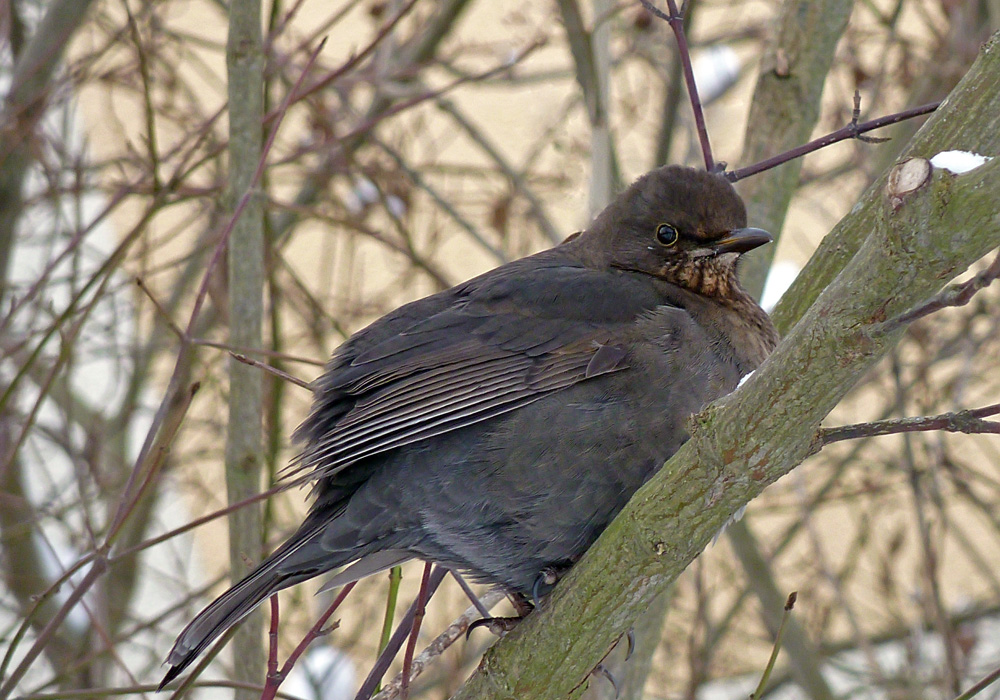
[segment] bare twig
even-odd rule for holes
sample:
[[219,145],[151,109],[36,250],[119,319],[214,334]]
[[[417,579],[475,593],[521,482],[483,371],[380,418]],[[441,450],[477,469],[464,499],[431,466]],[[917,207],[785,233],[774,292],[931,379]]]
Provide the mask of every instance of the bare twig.
[[273,680],[276,688],[280,681],[278,675],[278,641],[279,619],[280,615],[279,610],[279,600],[277,594],[272,594],[269,599],[270,619],[268,633],[268,657],[267,666],[266,685],[269,685]]
[[[409,677],[410,684],[440,655],[453,644],[464,636],[470,624],[479,617],[488,617],[492,608],[506,597],[504,593],[498,589],[490,589],[479,601],[477,597],[478,604],[470,607],[440,634],[418,655],[413,660]],[[399,697],[403,683],[401,672],[378,693],[370,700],[392,700]]]
[[[393,659],[408,637],[411,630],[419,600],[415,600],[406,613],[401,619],[389,643],[380,655],[376,662],[356,694],[355,700],[369,700],[374,690],[389,667]],[[444,567],[436,566],[430,576],[428,582],[426,600],[430,599],[448,572]]]
[[881,323],[876,329],[881,333],[888,333],[912,322],[945,308],[962,306],[968,304],[977,292],[991,285],[1000,275],[1000,252],[988,268],[967,281],[947,288],[928,301],[896,317]]
[[775,167],[789,161],[821,149],[839,141],[856,138],[860,135],[873,130],[933,112],[938,108],[941,102],[935,102],[861,123],[852,122],[840,129],[798,147],[746,167],[726,172],[725,176],[732,183]]
[[790,616],[797,598],[797,592],[792,591],[788,597],[785,604],[782,618],[776,634],[771,654],[761,678],[756,688],[750,696],[750,700],[760,700],[774,667],[781,645],[784,630],[786,623]]
[[1000,679],[1000,668],[996,668],[979,681],[972,686],[967,690],[956,697],[955,700],[969,700],[993,683]]
[[702,105],[698,93],[694,77],[689,48],[684,28],[684,12],[678,9],[675,0],[667,0],[669,15],[656,8],[649,0],[640,0],[641,4],[658,18],[668,22],[675,36],[676,42],[694,116],[696,127],[703,153],[705,164],[708,171],[713,172],[717,171],[717,165],[713,157]]
[[941,414],[936,416],[911,417],[878,421],[821,429],[817,435],[821,446],[845,440],[901,433],[933,431],[958,432],[970,434],[983,433],[1000,434],[1000,422],[981,420],[985,417],[1000,414],[1000,404],[994,404],[985,407]]
[[[281,683],[288,675],[297,661],[312,642],[319,637],[329,633],[338,626],[340,622],[336,622],[329,628],[324,627],[331,616],[339,607],[356,585],[356,581],[345,585],[334,600],[292,652],[281,669],[273,674],[269,672],[264,691],[261,695],[261,700],[273,700]],[[277,608],[272,603],[272,612]],[[272,614],[272,621],[276,616]]]
[[229,355],[234,359],[241,363],[260,369],[286,381],[301,387],[309,391],[313,390],[310,383],[272,366],[249,357],[241,353],[230,352]]
[[163,320],[169,329],[179,338],[184,338],[184,332],[173,320],[152,292],[145,283],[141,277],[136,277],[135,280],[136,285],[152,303],[157,313]]
[[428,596],[428,590],[429,576],[433,565],[429,562],[425,562],[418,594],[416,609],[406,647],[403,660],[401,694],[403,700],[408,699],[409,689],[409,681],[416,642],[424,615]]
[[490,615],[489,610],[481,599],[476,595],[462,575],[455,571],[452,571],[452,577],[457,582],[474,606],[484,618]]

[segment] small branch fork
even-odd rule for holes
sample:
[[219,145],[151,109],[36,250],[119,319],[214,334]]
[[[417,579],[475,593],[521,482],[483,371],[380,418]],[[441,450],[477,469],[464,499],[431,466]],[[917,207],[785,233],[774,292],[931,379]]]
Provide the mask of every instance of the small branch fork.
[[292,652],[279,672],[277,661],[277,649],[279,614],[278,601],[277,595],[271,595],[270,602],[269,650],[267,669],[267,676],[261,700],[273,700],[276,696],[279,686],[287,677],[294,665],[312,642],[319,637],[330,633],[339,625],[339,621],[334,622],[330,627],[324,627],[328,620],[343,602],[355,586],[356,581],[345,585],[334,600]]
[[858,123],[860,94],[855,93],[855,105],[852,121],[845,127],[785,152],[746,167],[727,172],[725,176],[731,183],[765,171],[840,141],[850,139],[857,139],[868,142],[879,142],[883,140],[861,136],[870,131],[933,112],[941,103],[935,102],[864,122]]
[[905,325],[945,308],[963,306],[969,303],[976,293],[987,287],[1000,277],[1000,251],[988,268],[967,281],[947,288],[925,303],[898,316],[884,322],[877,327],[878,332],[883,334],[891,332]]
[[[419,602],[418,598],[400,620],[389,642],[383,650],[355,697],[355,700],[369,700],[387,670],[396,654],[411,634]],[[436,566],[429,576],[424,599],[429,601],[448,572],[444,567]]]
[[1000,403],[988,406],[931,416],[911,417],[878,421],[821,429],[817,436],[821,446],[845,440],[893,434],[942,430],[948,432],[959,432],[969,434],[1000,434],[1000,422],[983,420],[986,417],[1000,414]]
[[[844,127],[803,145],[746,167],[723,173],[731,183],[765,171],[840,141],[848,139],[856,139],[869,143],[880,143],[889,139],[863,136],[866,132],[933,112],[941,103],[936,102],[864,122],[860,122],[860,93],[855,91],[851,122]],[[675,35],[683,73],[688,91],[706,167],[709,172],[724,172],[725,164],[714,160],[701,103],[695,82],[689,48],[683,26],[684,10],[679,10],[674,0],[667,0],[669,15],[656,7],[649,0],[639,0],[643,7],[658,18],[667,21]]]

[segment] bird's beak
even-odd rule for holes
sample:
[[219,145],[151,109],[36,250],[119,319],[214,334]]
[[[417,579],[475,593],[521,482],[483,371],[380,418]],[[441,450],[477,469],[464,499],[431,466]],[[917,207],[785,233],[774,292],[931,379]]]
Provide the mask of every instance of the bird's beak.
[[772,241],[773,237],[766,231],[756,228],[742,228],[733,230],[729,234],[713,243],[711,247],[716,254],[733,253],[741,254]]

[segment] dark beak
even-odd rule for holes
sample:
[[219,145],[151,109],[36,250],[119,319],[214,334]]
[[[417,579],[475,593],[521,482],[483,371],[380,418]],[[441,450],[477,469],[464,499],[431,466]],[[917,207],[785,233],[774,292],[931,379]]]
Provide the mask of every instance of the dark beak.
[[713,243],[711,247],[717,254],[732,253],[744,253],[772,241],[773,237],[766,231],[756,228],[742,228],[733,230],[729,234]]

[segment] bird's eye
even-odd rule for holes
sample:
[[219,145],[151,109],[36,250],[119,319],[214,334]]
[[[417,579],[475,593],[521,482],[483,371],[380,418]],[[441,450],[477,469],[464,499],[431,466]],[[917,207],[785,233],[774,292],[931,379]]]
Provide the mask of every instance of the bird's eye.
[[667,224],[661,224],[657,227],[656,234],[657,241],[662,245],[668,247],[673,245],[677,242],[679,235],[677,230],[673,225]]

